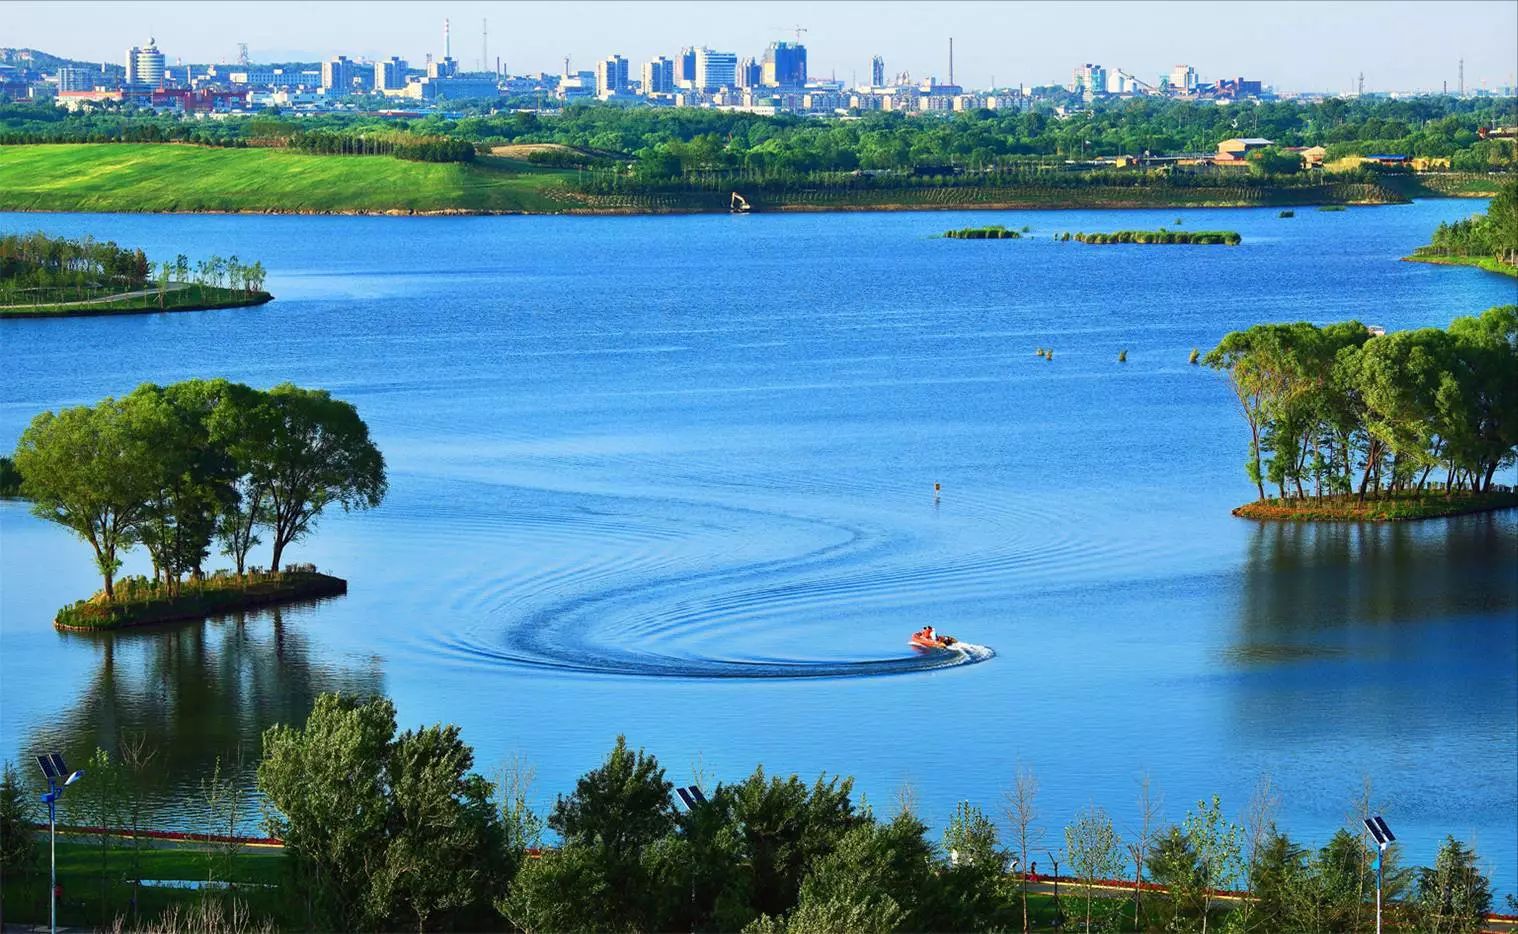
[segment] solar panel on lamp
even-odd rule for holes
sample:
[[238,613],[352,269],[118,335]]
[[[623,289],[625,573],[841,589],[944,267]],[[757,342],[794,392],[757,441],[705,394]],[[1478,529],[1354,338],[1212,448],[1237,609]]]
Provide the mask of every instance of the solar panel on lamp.
[[53,763],[50,755],[37,755],[35,758],[47,778],[52,779],[60,777],[60,776]]

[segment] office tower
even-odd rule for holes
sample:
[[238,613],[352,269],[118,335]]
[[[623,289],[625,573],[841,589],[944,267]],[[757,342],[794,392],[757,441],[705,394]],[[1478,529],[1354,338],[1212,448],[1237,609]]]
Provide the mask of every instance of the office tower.
[[877,55],[872,57],[871,62],[871,87],[881,87],[885,86],[885,63],[881,56]]
[[762,65],[749,56],[741,60],[737,69],[737,86],[741,88],[753,88],[761,85],[762,73]]
[[58,69],[58,90],[63,91],[88,91],[93,89],[98,72],[94,69],[90,69],[74,66],[65,66]]
[[598,94],[617,93],[625,92],[628,88],[628,61],[619,55],[612,55],[596,64],[596,86]]
[[645,95],[672,93],[675,87],[675,62],[665,57],[661,56],[642,65],[642,91]]
[[703,47],[695,50],[695,66],[694,87],[699,90],[711,91],[734,87],[736,83],[737,57],[735,53],[718,51]]
[[341,94],[347,94],[353,90],[355,77],[359,74],[360,65],[342,55],[322,62],[322,89],[329,94],[335,91]]
[[146,48],[131,47],[126,54],[126,84],[135,87],[162,88],[165,75],[165,56],[156,48],[156,40],[151,38]]
[[693,47],[687,47],[682,49],[675,63],[675,84],[677,88],[690,89],[695,88],[697,50]]
[[798,42],[771,42],[763,57],[761,82],[766,86],[800,87],[806,84],[807,76],[806,48]]
[[407,62],[393,55],[388,61],[373,62],[373,86],[375,91],[397,90],[405,87],[407,80]]

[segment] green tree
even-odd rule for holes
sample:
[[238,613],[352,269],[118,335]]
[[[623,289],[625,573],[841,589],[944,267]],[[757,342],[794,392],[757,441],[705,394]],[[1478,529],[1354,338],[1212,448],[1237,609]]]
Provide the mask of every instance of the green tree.
[[336,694],[322,694],[303,727],[275,726],[265,732],[257,782],[270,809],[266,817],[271,833],[282,838],[298,887],[305,893],[312,922],[320,927],[346,930],[396,927],[404,923],[421,930],[448,921],[478,926],[493,894],[506,880],[505,845],[487,781],[472,772],[472,753],[460,740],[456,726],[436,726],[395,736],[394,706],[385,698],[362,701]]
[[729,814],[741,837],[744,863],[749,875],[747,888],[752,894],[754,915],[782,916],[795,906],[806,871],[816,858],[832,850],[844,834],[865,820],[855,810],[851,800],[852,780],[821,776],[809,787],[793,774],[787,778],[769,777],[760,766],[743,783],[719,786],[712,800],[715,805]]
[[1094,895],[1094,884],[1097,880],[1115,878],[1123,869],[1123,855],[1120,841],[1112,821],[1100,807],[1092,806],[1078,816],[1075,822],[1064,829],[1065,849],[1070,867],[1085,887],[1085,930],[1092,930],[1092,910]]
[[334,399],[325,390],[309,390],[283,383],[266,393],[273,421],[265,449],[248,452],[251,481],[263,489],[268,500],[267,516],[273,538],[271,569],[279,570],[285,547],[307,535],[326,506],[336,504],[347,510],[376,507],[385,495],[387,484],[383,457],[370,438],[368,428],[352,404]]
[[1241,856],[1240,829],[1223,816],[1219,797],[1214,795],[1210,802],[1202,801],[1184,817],[1182,827],[1196,857],[1201,882],[1202,934],[1208,930],[1208,919],[1214,892],[1229,889],[1239,878],[1243,869]]
[[1262,176],[1292,175],[1298,173],[1302,168],[1302,158],[1295,153],[1285,151],[1278,147],[1266,147],[1249,152],[1246,159],[1252,172]]
[[1188,834],[1180,827],[1172,826],[1158,836],[1148,855],[1147,865],[1150,878],[1168,891],[1171,908],[1171,928],[1179,927],[1183,919],[1193,914],[1200,914],[1203,909],[1203,890],[1206,884],[1198,853]]
[[[32,800],[13,765],[8,760],[0,771],[0,877],[11,879],[28,876],[36,869],[39,853],[32,827],[35,819]],[[0,890],[0,921],[4,916],[3,890]]]
[[13,460],[23,477],[23,494],[31,500],[33,514],[68,528],[91,545],[108,601],[115,598],[114,577],[121,564],[120,554],[136,544],[150,490],[144,480],[143,465],[151,460],[157,441],[143,430],[145,424],[122,402],[109,398],[92,407],[78,407],[37,415],[22,435]]
[[1483,929],[1492,901],[1490,882],[1478,869],[1475,851],[1450,836],[1441,844],[1433,867],[1418,870],[1416,905],[1421,930],[1434,934],[1473,934]]

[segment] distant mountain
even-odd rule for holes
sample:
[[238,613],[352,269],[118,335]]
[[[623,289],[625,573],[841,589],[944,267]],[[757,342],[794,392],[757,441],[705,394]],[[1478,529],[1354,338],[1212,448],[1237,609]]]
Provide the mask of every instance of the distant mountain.
[[62,67],[77,67],[101,70],[102,64],[104,73],[117,75],[124,74],[124,65],[107,62],[84,61],[65,58],[30,48],[0,48],[0,65],[10,66],[50,72]]

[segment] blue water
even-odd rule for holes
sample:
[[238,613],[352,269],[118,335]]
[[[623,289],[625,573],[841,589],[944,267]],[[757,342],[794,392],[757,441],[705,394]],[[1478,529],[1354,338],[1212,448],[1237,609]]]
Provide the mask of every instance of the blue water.
[[[1345,822],[1364,783],[1416,863],[1448,832],[1475,843],[1502,891],[1518,891],[1518,526],[1512,514],[1393,526],[1260,526],[1228,515],[1254,493],[1242,470],[1247,435],[1222,378],[1185,361],[1229,330],[1262,321],[1359,319],[1391,329],[1433,325],[1518,298],[1513,281],[1478,271],[1398,262],[1439,223],[1481,209],[1479,201],[1434,201],[1278,219],[1274,210],[925,213],[607,218],[359,218],[0,215],[0,229],[85,234],[143,246],[152,258],[219,253],[263,260],[277,301],[258,310],[0,323],[0,447],[9,448],[35,412],[192,376],[323,386],[359,405],[391,465],[391,495],[378,511],[330,515],[291,555],[349,578],[350,594],[315,606],[114,637],[60,634],[47,625],[55,608],[96,588],[86,547],[12,503],[0,506],[0,755],[57,744],[75,758],[137,732],[165,751],[151,792],[162,824],[194,824],[201,778],[217,756],[251,767],[262,728],[302,717],[320,690],[379,691],[394,697],[402,724],[456,721],[487,772],[518,752],[536,765],[540,805],[598,762],[619,731],[659,756],[674,777],[742,778],[760,761],[772,772],[845,772],[884,811],[906,783],[937,825],[962,798],[996,812],[1018,766],[1037,773],[1050,843],[1079,806],[1098,802],[1129,830],[1143,773],[1165,794],[1167,819],[1214,792],[1236,816],[1266,772],[1283,796],[1279,824],[1301,840],[1322,841]],[[1171,226],[1241,231],[1240,247],[1090,247],[1047,239],[1051,233]],[[981,648],[958,654],[918,654],[905,640],[925,622]],[[984,222],[1034,228],[1024,241],[947,241],[935,233]]]

